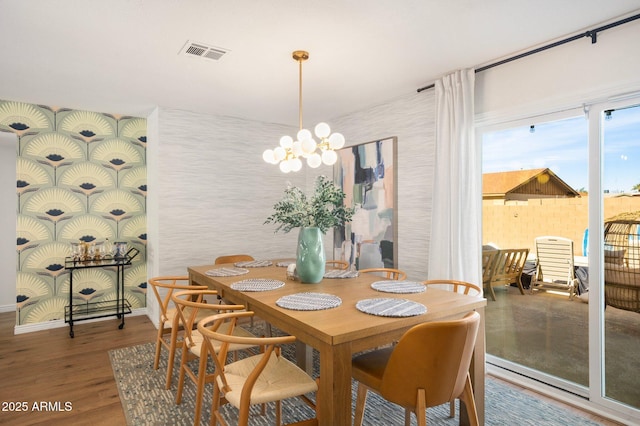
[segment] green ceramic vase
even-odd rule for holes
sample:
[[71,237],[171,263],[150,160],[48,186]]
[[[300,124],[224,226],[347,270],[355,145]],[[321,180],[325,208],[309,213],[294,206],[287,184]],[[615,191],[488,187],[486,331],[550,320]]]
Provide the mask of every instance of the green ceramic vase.
[[300,228],[298,239],[296,266],[296,272],[302,283],[317,283],[321,281],[325,272],[325,256],[323,244],[323,235],[319,228],[315,227]]

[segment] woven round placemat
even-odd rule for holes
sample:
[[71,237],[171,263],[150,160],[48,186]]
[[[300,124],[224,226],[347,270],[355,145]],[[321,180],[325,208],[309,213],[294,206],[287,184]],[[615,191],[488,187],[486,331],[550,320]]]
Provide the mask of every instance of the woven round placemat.
[[391,293],[405,294],[412,293],[420,293],[425,291],[426,287],[423,283],[419,282],[410,281],[402,280],[386,280],[382,281],[377,281],[371,284],[371,287],[375,290],[382,292]]
[[420,315],[426,313],[427,309],[425,306],[417,302],[405,299],[397,298],[374,298],[362,300],[356,303],[356,308],[361,312],[377,316],[394,317],[406,317]]
[[246,268],[267,267],[273,265],[272,261],[268,260],[255,260],[251,261],[246,261],[236,262],[233,266],[239,267]]
[[286,309],[308,311],[330,309],[339,306],[343,301],[337,296],[323,293],[303,292],[280,297],[276,302],[276,305]]
[[243,268],[229,267],[223,267],[219,268],[215,268],[207,271],[204,273],[209,276],[225,277],[228,276],[235,276],[247,274],[249,271]]
[[276,289],[284,286],[285,284],[283,281],[271,279],[254,278],[252,279],[248,279],[232,283],[230,287],[235,290],[242,291],[257,292],[262,291],[266,291]]
[[331,269],[333,270],[329,270],[324,274],[324,278],[328,278],[332,279],[336,278],[340,279],[341,278],[355,278],[359,276],[359,272],[357,271],[346,270],[336,269]]

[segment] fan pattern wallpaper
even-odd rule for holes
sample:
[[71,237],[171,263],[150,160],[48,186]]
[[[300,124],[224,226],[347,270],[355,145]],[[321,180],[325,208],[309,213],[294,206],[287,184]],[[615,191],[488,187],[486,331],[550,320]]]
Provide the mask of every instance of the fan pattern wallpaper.
[[[65,306],[69,303],[69,273],[64,267],[65,258],[71,255],[71,242],[87,242],[99,245],[122,241],[141,252],[125,271],[125,297],[134,309],[146,306],[146,201],[147,193],[146,148],[147,123],[144,118],[108,114],[0,100],[0,131],[17,134],[16,194],[17,228],[16,263],[17,271],[17,325],[64,319]],[[94,268],[74,271],[73,302],[98,302],[115,299],[116,270],[111,268]]]

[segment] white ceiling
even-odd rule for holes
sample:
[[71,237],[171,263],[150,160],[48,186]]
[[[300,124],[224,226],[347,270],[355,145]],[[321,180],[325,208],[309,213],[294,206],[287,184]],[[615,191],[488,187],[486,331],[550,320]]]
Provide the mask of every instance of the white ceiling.
[[[250,0],[0,0],[0,99],[138,116],[146,116],[156,105],[298,126],[298,68],[290,53],[295,49],[309,50],[310,58],[303,66],[304,121],[307,126],[408,94],[455,69],[483,65],[551,40],[576,34],[640,10],[639,0]],[[219,61],[178,55],[188,39],[229,50]]]

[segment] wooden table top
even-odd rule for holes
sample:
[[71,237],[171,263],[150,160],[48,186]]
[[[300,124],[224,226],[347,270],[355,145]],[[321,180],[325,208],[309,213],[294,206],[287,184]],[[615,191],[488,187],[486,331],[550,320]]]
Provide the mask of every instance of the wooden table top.
[[[247,274],[228,277],[209,276],[205,273],[211,269],[234,266],[230,264],[194,266],[188,268],[191,283],[205,286],[218,290],[221,296],[235,303],[242,304],[274,326],[296,337],[299,341],[317,349],[320,354],[320,384],[318,392],[318,417],[320,425],[334,425],[351,424],[351,358],[354,353],[384,345],[399,339],[409,328],[420,323],[460,317],[472,310],[478,310],[483,318],[486,299],[481,297],[467,296],[449,291],[430,288],[421,293],[400,294],[379,292],[371,288],[371,283],[387,279],[371,274],[360,274],[358,278],[324,279],[318,284],[306,284],[286,279],[286,267],[277,267],[275,259],[272,266],[249,268]],[[355,306],[358,301],[372,298],[402,298],[423,304],[427,310],[424,314],[407,317],[383,317],[360,312]],[[282,297],[303,292],[321,293],[338,296],[343,302],[335,308],[313,311],[300,311],[280,307],[275,302]],[[482,425],[484,421],[484,324],[482,323],[477,339],[471,368],[479,420]],[[239,281],[258,278],[279,280],[285,283],[281,287],[265,291],[241,291],[231,288],[232,284]],[[296,353],[300,365],[309,364],[301,354]],[[466,424],[467,416],[460,416],[461,423]]]
[[[206,271],[223,266],[234,266],[230,264],[194,266],[188,268],[191,278],[195,282],[217,288],[223,297],[236,302],[246,304],[248,309],[261,313],[269,310],[270,322],[275,326],[286,330],[292,326],[311,335],[307,336],[297,335],[299,339],[317,348],[315,341],[333,345],[365,339],[393,330],[408,328],[415,324],[460,315],[486,305],[486,299],[479,297],[472,297],[431,288],[422,293],[401,294],[380,292],[370,287],[373,282],[387,279],[371,274],[361,274],[356,278],[324,279],[318,284],[307,284],[286,279],[286,268],[277,266],[250,268],[248,274],[229,277],[213,277],[206,275]],[[426,306],[427,310],[425,314],[402,318],[377,316],[361,312],[356,309],[356,303],[361,300],[371,298],[401,298],[417,302]],[[283,296],[302,292],[324,293],[338,296],[342,301],[339,307],[314,311],[299,311],[283,308],[276,305],[276,301]],[[252,278],[264,278],[280,280],[286,283],[281,288],[259,292],[236,291],[229,287],[232,283]]]

